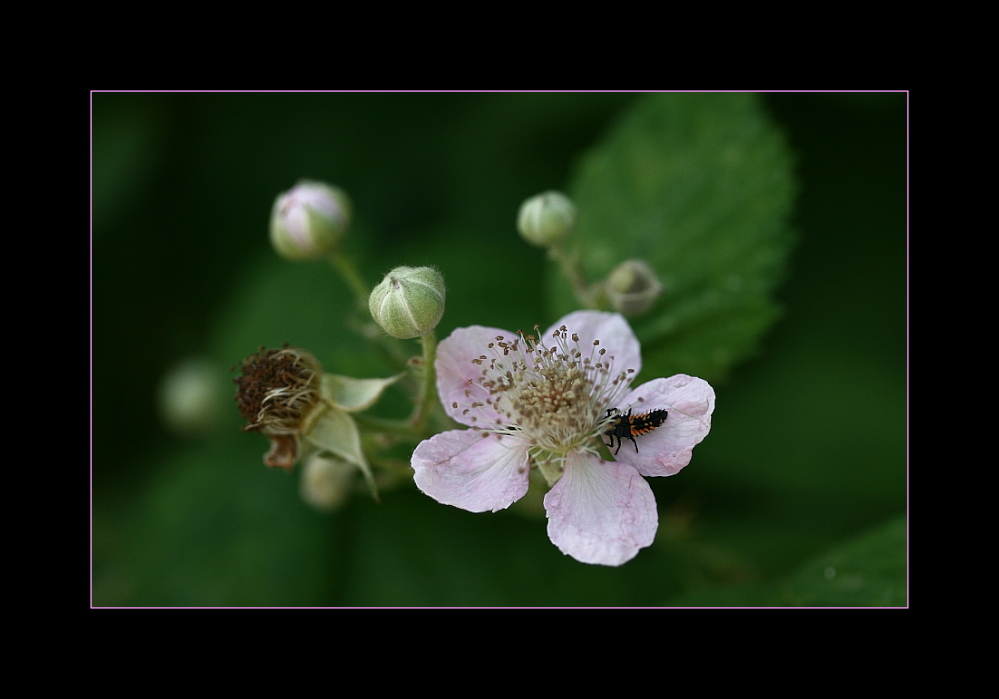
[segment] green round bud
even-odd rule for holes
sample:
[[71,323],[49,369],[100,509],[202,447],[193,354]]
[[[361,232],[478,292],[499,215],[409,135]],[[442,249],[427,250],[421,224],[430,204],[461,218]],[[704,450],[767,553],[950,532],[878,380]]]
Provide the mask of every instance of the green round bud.
[[293,261],[317,259],[325,257],[338,247],[348,228],[350,219],[350,201],[342,190],[319,182],[301,181],[294,188],[278,196],[273,206],[270,223],[270,240],[280,256]]
[[573,229],[576,218],[576,207],[568,197],[557,191],[549,191],[526,200],[521,206],[518,217],[517,228],[523,238],[533,246],[548,247],[561,241]]
[[445,287],[442,275],[435,269],[428,267],[411,267],[401,266],[391,271],[372,292],[369,298],[369,307],[372,317],[386,333],[399,339],[411,339],[427,334],[435,328],[443,315],[445,303]]
[[303,472],[300,490],[303,499],[318,509],[330,513],[342,506],[349,497],[358,469],[357,465],[331,454],[324,456],[317,454],[307,460]]
[[663,287],[653,269],[642,260],[633,259],[622,262],[610,273],[604,283],[604,290],[612,306],[621,313],[632,316],[644,313],[651,308],[663,291]]
[[162,380],[159,391],[160,414],[168,427],[177,433],[186,436],[210,435],[221,422],[223,401],[225,393],[224,383],[220,383],[219,377],[224,375],[208,359],[190,358],[175,366]]

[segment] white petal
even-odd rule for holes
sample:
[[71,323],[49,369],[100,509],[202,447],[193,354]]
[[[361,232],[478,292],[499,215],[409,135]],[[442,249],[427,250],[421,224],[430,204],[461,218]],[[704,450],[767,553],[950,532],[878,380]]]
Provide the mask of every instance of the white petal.
[[607,349],[607,355],[614,357],[613,369],[615,373],[633,368],[632,378],[641,371],[640,345],[630,326],[621,314],[584,310],[568,314],[548,329],[542,339],[550,347],[552,333],[563,325],[567,328],[570,342],[573,332],[579,336],[579,347],[586,357],[595,339],[600,341],[599,348]]
[[457,329],[439,344],[435,363],[438,390],[443,406],[450,417],[463,424],[488,428],[498,426],[504,419],[487,405],[465,413],[467,406],[472,402],[485,402],[489,395],[486,390],[471,381],[481,378],[481,367],[471,362],[487,352],[487,345],[500,335],[510,340],[516,338],[516,334],[500,329],[475,325]]
[[713,388],[703,379],[680,374],[669,378],[655,379],[638,387],[627,397],[627,404],[637,414],[659,409],[668,410],[668,417],[661,426],[644,435],[636,437],[637,454],[633,445],[626,441],[615,458],[619,461],[630,465],[646,476],[668,476],[676,474],[690,462],[694,446],[702,441],[710,430],[712,414],[715,406],[715,394]]
[[420,444],[413,453],[411,464],[415,472],[415,483],[422,492],[440,502],[473,512],[497,511],[505,508],[525,495],[528,489],[529,467],[527,442],[516,437],[495,435],[474,430],[455,430],[438,434]]
[[567,460],[565,473],[544,499],[548,520],[548,533],[551,540],[562,552],[584,563],[618,566],[633,558],[641,548],[652,545],[658,525],[658,515],[654,496],[648,484],[634,468],[623,463],[607,462],[587,454],[570,454]]

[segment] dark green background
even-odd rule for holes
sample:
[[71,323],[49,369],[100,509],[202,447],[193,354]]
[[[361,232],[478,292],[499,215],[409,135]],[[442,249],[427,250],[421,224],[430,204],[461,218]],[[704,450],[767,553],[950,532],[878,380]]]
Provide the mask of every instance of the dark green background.
[[385,375],[341,322],[351,303],[338,278],[322,264],[289,264],[273,256],[266,237],[272,199],[302,177],[327,180],[349,192],[357,213],[349,244],[370,282],[397,264],[436,264],[445,273],[450,297],[438,336],[471,322],[515,329],[555,321],[544,301],[545,256],[517,238],[513,223],[521,200],[548,188],[566,188],[578,160],[640,94],[94,94],[93,98],[93,605],[904,605],[906,601],[906,94],[767,94],[760,103],[786,135],[797,162],[800,193],[793,223],[800,237],[778,296],[786,315],[760,343],[761,352],[715,384],[718,400],[712,432],[695,451],[691,466],[672,479],[652,479],[662,520],[656,543],[620,569],[586,566],[561,555],[547,539],[544,522],[513,511],[475,515],[437,504],[409,487],[385,493],[380,506],[361,496],[333,515],[315,513],[298,498],[298,476],[269,471],[260,463],[266,440],[241,433],[234,404],[214,436],[184,439],[167,432],[157,415],[155,393],[163,374],[186,355],[205,355],[218,364],[221,390],[231,395],[227,369],[259,346],[289,341],[313,349],[330,371],[361,376]]

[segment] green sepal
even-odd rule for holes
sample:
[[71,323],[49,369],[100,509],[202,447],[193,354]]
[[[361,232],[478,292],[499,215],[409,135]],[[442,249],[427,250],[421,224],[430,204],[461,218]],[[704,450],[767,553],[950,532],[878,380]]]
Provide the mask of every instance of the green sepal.
[[356,424],[346,411],[329,406],[316,419],[308,433],[304,435],[305,441],[324,452],[328,452],[359,467],[375,500],[379,501],[378,493],[371,467],[367,462],[361,449],[360,436]]
[[320,392],[322,399],[339,409],[348,412],[357,412],[371,407],[381,396],[384,391],[403,377],[406,373],[401,373],[393,377],[382,379],[360,379],[326,373],[322,376]]

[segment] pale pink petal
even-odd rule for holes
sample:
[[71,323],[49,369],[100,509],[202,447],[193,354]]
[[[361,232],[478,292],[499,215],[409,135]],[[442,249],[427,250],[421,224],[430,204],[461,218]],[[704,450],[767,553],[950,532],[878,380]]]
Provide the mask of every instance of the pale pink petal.
[[529,468],[528,455],[529,444],[514,436],[501,436],[474,430],[454,430],[438,434],[420,444],[413,453],[411,464],[415,472],[415,483],[422,492],[440,502],[473,512],[497,511],[505,508],[526,494],[528,487]]
[[548,519],[548,533],[551,540],[562,552],[584,563],[618,566],[633,558],[641,548],[652,545],[658,525],[658,516],[655,499],[650,487],[634,468],[623,463],[607,462],[587,453],[572,453],[567,457],[565,473],[544,498]]
[[[495,337],[502,336],[509,340],[517,339],[517,335],[504,330],[476,325],[454,330],[451,335],[439,344],[435,365],[438,391],[443,405],[448,415],[462,424],[487,428],[507,425],[502,417],[485,402],[490,394],[484,389],[471,381],[481,378],[482,367],[471,361],[483,355],[489,356],[488,344],[496,341]],[[469,410],[469,405],[474,402],[484,403],[482,407]]]
[[[608,357],[614,357],[613,370],[615,374],[633,368],[632,378],[641,371],[641,360],[640,345],[629,324],[621,314],[586,310],[569,313],[548,329],[542,339],[550,346],[552,333],[563,325],[567,327],[569,342],[573,333],[579,336],[578,346],[584,357],[588,357],[591,350],[607,349],[607,353],[602,360],[606,365]],[[592,344],[595,339],[601,343],[595,349]]]
[[638,387],[628,396],[622,410],[630,407],[635,415],[659,409],[668,410],[668,417],[661,426],[644,435],[636,437],[638,452],[630,441],[626,440],[615,458],[620,462],[631,465],[645,476],[673,476],[690,462],[694,446],[702,441],[710,430],[712,414],[715,406],[715,392],[705,380],[681,374],[672,377],[655,379]]
[[288,234],[295,242],[299,246],[305,251],[313,252],[314,248],[311,242],[308,232],[309,224],[307,209],[296,199],[289,199],[292,206],[284,212],[284,221]]

